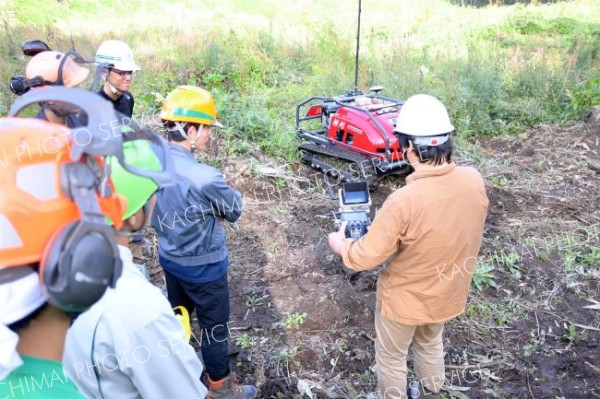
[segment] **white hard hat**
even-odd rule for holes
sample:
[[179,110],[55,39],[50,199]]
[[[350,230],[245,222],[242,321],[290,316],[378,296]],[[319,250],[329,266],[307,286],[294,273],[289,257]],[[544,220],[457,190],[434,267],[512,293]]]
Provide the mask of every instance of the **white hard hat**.
[[102,64],[109,64],[109,66],[124,71],[137,71],[141,68],[135,63],[132,51],[128,45],[121,41],[115,40],[105,40],[99,47],[96,53],[95,62]]
[[415,137],[446,136],[450,133],[456,128],[451,124],[448,113],[444,105],[437,99],[429,95],[423,94],[417,94],[407,99],[400,109],[394,131],[403,134]]

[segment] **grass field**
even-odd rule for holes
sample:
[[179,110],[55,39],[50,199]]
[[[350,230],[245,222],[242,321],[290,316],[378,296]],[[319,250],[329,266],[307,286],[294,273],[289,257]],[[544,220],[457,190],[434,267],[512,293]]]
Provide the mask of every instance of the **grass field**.
[[[295,142],[291,139],[294,105],[306,96],[338,94],[353,87],[357,7],[356,1],[335,2],[308,0],[295,2],[255,1],[163,1],[156,5],[148,1],[9,1],[0,6],[2,22],[0,80],[21,72],[26,61],[19,53],[18,46],[23,40],[34,37],[48,41],[54,48],[66,50],[72,45],[85,54],[92,55],[101,41],[107,38],[121,38],[131,45],[143,70],[136,78],[133,93],[138,100],[137,114],[151,112],[156,105],[154,93],[164,94],[179,84],[199,84],[215,91],[222,117],[231,128],[227,133],[232,139],[232,153],[243,152],[248,148],[247,139],[269,154],[289,159],[295,157]],[[361,53],[359,86],[363,89],[376,84],[385,85],[387,95],[405,98],[417,92],[429,92],[446,102],[462,138],[518,132],[543,123],[558,123],[581,118],[600,95],[600,3],[590,0],[534,6],[467,8],[454,6],[442,0],[411,1],[365,0],[362,6]],[[14,98],[3,86],[0,101],[5,108]]]

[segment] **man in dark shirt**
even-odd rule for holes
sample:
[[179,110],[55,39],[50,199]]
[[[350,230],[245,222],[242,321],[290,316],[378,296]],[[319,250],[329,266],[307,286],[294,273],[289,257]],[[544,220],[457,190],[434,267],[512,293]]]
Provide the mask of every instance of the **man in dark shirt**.
[[[105,40],[98,48],[96,53],[95,60],[103,70],[102,75],[104,79],[104,83],[98,94],[112,103],[115,110],[126,117],[132,118],[135,101],[133,96],[129,91],[133,78],[133,74],[141,68],[135,62],[132,51],[126,43],[116,40]],[[135,236],[131,241],[131,248],[134,254],[134,260],[143,262],[143,238]]]
[[[105,83],[104,87],[97,93],[101,96],[107,100],[111,101],[115,110],[126,116],[131,117],[133,113],[134,103],[134,99],[130,92],[126,92],[120,95],[115,99],[111,98],[109,94],[106,93],[106,87],[108,83]],[[131,81],[131,78],[128,79]]]
[[129,91],[133,78],[133,74],[140,69],[134,60],[132,52],[128,45],[123,42],[116,40],[107,40],[100,45],[96,53],[95,61],[103,67],[104,84],[98,93],[104,98],[112,102],[115,110],[128,117],[133,117],[134,99],[132,95]]

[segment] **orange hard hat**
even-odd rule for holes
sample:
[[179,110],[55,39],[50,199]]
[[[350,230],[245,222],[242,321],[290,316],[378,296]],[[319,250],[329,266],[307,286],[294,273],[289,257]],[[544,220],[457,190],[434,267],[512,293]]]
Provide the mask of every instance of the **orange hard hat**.
[[[73,160],[70,156],[71,138],[70,131],[67,127],[36,119],[14,118],[0,118],[0,208],[0,268],[25,265],[40,262],[47,244],[61,227],[71,222],[81,220],[80,210],[63,187],[64,183],[63,169],[64,165],[85,160]],[[103,214],[113,220],[118,229],[126,208],[125,199],[116,194],[112,182],[108,181],[109,190],[102,196],[96,192],[96,199]]]
[[89,69],[77,65],[73,59],[69,57],[65,58],[65,54],[54,51],[44,51],[33,56],[26,67],[25,76],[28,80],[40,75],[46,82],[57,83],[60,79],[59,70],[62,63],[62,85],[69,87],[74,87],[84,82],[89,74]]

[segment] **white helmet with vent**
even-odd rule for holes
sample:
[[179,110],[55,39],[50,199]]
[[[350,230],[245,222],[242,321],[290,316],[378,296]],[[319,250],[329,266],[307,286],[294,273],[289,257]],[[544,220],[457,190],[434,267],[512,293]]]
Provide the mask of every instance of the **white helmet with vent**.
[[137,71],[141,69],[135,62],[133,55],[133,53],[128,45],[121,41],[115,40],[105,40],[99,47],[96,53],[95,62],[107,65],[112,68],[118,69],[122,71]]
[[413,137],[413,144],[420,145],[434,146],[443,144],[448,140],[449,134],[456,129],[451,122],[446,108],[437,98],[424,94],[417,94],[409,98],[402,106],[399,112],[394,131],[398,133]]

